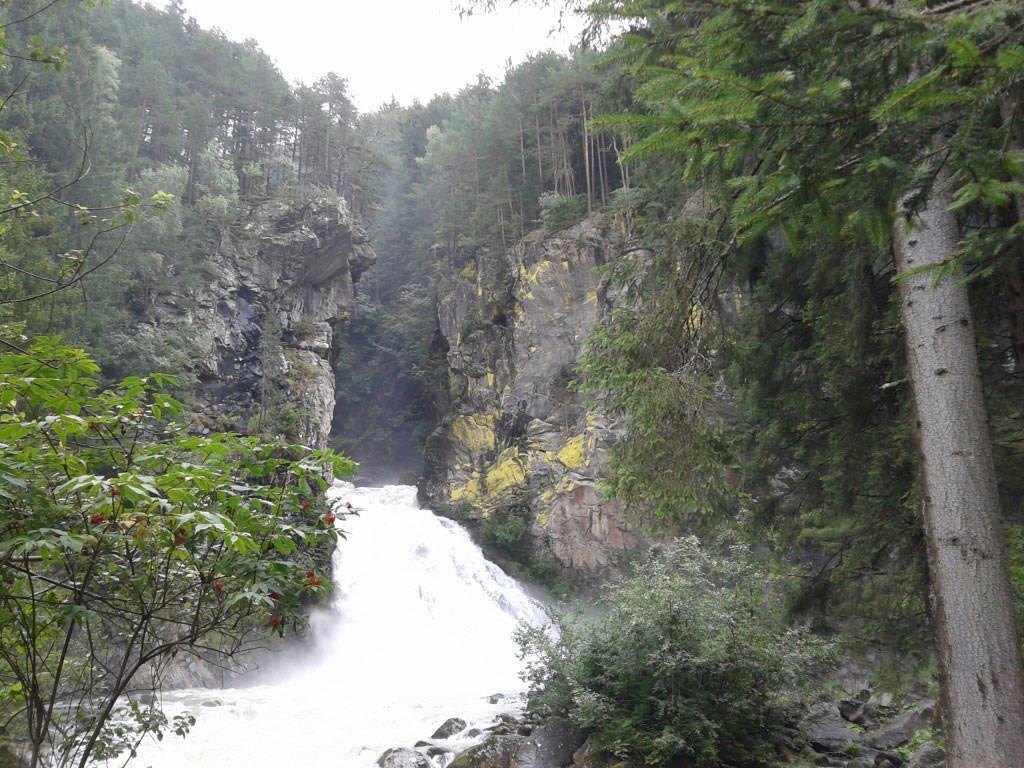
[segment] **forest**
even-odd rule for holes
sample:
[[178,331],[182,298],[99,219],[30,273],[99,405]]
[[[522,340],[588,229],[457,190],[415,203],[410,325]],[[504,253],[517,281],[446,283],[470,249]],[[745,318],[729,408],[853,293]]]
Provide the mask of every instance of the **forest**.
[[[587,749],[537,766],[775,766],[1019,768],[1024,746],[1024,15],[1013,0],[593,0],[537,0],[584,17],[587,30],[570,53],[541,52],[430,100],[360,112],[342,72],[292,84],[258,43],[200,27],[181,2],[7,0],[0,14],[0,768],[130,763],[144,739],[189,735],[196,718],[162,709],[158,697],[186,655],[228,668],[252,649],[307,635],[310,614],[331,604],[331,553],[353,511],[330,500],[331,482],[362,473],[368,482],[413,478],[425,506],[465,523],[502,567],[583,608],[554,618],[559,634],[521,626],[529,718],[573,723]],[[831,720],[839,670],[867,669],[863,693],[846,689]],[[477,763],[469,751],[425,766],[505,768],[516,761]],[[890,746],[879,735],[927,710],[916,730]],[[465,14],[519,6],[482,0],[461,4]],[[822,723],[844,733],[836,744],[814,734]]]

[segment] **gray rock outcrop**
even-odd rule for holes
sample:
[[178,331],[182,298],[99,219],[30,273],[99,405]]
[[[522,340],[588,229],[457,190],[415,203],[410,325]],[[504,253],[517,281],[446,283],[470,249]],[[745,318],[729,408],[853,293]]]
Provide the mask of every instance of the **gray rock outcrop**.
[[879,749],[886,750],[898,748],[910,742],[914,735],[919,731],[930,726],[935,714],[934,703],[929,703],[900,714],[881,729],[872,740],[872,745]]
[[861,735],[850,728],[848,723],[842,717],[836,704],[829,702],[823,702],[811,708],[810,712],[800,723],[799,728],[807,742],[815,751],[826,753],[847,753],[853,745],[860,745],[864,739]]
[[133,345],[150,350],[173,348],[186,360],[184,367],[194,378],[195,403],[194,430],[264,431],[315,447],[326,447],[335,401],[335,377],[330,363],[334,335],[341,330],[355,308],[355,281],[376,260],[364,231],[341,198],[320,198],[291,202],[276,201],[255,205],[232,226],[218,230],[208,251],[194,268],[200,270],[201,278],[152,297],[129,333]]
[[619,426],[574,389],[573,381],[587,337],[615,302],[596,268],[623,246],[610,223],[595,217],[556,235],[532,234],[498,259],[492,253],[467,262],[439,306],[439,327],[449,346],[447,358],[456,398],[448,420],[428,445],[429,466],[424,490],[431,501],[459,509],[461,515],[481,519],[510,501],[529,508],[529,537],[535,551],[580,575],[594,574],[617,562],[623,553],[641,544],[637,531],[626,521],[619,504],[602,499],[598,486]]

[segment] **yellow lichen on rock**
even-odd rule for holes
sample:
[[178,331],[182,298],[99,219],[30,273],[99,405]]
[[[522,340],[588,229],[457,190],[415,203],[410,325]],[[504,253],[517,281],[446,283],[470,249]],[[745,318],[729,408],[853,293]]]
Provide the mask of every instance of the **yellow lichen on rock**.
[[494,418],[487,414],[475,414],[466,416],[459,416],[452,425],[450,433],[452,440],[464,447],[472,454],[481,454],[495,449]]
[[493,495],[521,485],[526,480],[526,471],[518,450],[514,448],[509,448],[502,452],[494,463],[487,471],[485,475],[485,488],[488,495]]
[[585,439],[585,435],[579,435],[568,440],[561,450],[557,454],[557,460],[570,470],[578,468],[586,463]]
[[516,448],[508,448],[501,452],[497,458],[483,473],[474,472],[471,477],[464,485],[451,488],[449,492],[449,499],[453,502],[465,501],[475,505],[480,505],[486,516],[486,508],[482,506],[485,501],[523,484],[527,475],[522,456]]
[[479,476],[475,473],[473,478],[468,481],[465,485],[457,487],[451,489],[449,498],[453,502],[463,501],[472,502],[479,502],[483,497]]

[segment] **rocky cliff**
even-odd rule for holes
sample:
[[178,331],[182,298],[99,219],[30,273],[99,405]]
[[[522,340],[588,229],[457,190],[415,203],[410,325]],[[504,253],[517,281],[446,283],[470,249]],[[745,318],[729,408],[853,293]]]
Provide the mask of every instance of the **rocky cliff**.
[[591,219],[551,237],[537,232],[497,259],[481,256],[462,265],[451,290],[439,302],[439,326],[447,342],[453,405],[441,429],[428,444],[428,468],[424,489],[429,500],[456,515],[491,523],[498,538],[515,536],[515,519],[524,523],[532,552],[580,575],[592,575],[615,563],[624,552],[640,544],[617,503],[604,501],[598,487],[617,426],[574,389],[575,370],[588,334],[612,304],[597,268],[621,245],[609,222]]
[[364,230],[351,214],[342,198],[314,198],[303,201],[256,204],[232,226],[216,229],[210,250],[199,259],[200,278],[155,296],[133,330],[135,344],[157,349],[173,344],[183,346],[188,357],[187,369],[195,378],[194,426],[199,430],[223,429],[281,434],[291,440],[316,447],[326,447],[335,401],[335,379],[330,360],[335,340],[354,310],[356,280],[375,260]]

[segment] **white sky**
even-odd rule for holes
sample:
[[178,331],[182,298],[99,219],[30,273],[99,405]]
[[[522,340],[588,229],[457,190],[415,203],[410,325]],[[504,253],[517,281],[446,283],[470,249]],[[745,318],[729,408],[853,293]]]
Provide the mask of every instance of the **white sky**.
[[185,8],[205,28],[219,27],[231,40],[254,38],[275,61],[288,79],[310,82],[332,70],[348,80],[351,95],[361,111],[370,111],[394,97],[407,106],[416,98],[425,103],[434,93],[456,92],[483,72],[500,81],[508,58],[518,64],[530,53],[550,49],[566,52],[582,25],[577,19],[566,18],[566,29],[557,33],[558,17],[557,10],[516,7],[489,14],[478,13],[462,21],[452,6],[453,0],[278,0],[184,0]]

